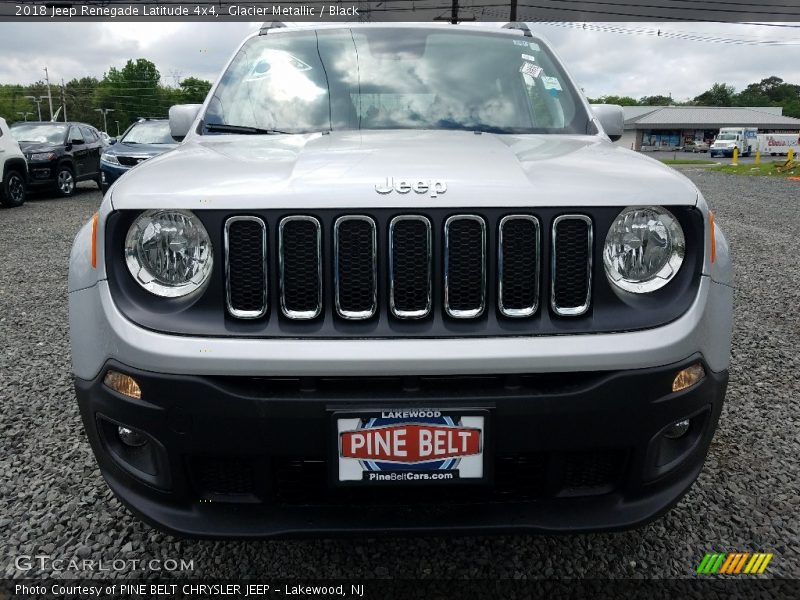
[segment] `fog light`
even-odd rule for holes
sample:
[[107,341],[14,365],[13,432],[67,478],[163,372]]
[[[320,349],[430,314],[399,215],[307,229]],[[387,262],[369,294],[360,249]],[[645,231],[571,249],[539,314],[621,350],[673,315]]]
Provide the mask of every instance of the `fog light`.
[[141,399],[141,394],[140,385],[130,376],[111,370],[106,373],[104,380],[105,385],[119,393],[134,399]]
[[685,435],[688,431],[690,426],[690,419],[686,419],[673,423],[664,433],[664,437],[670,439],[676,439],[680,438]]
[[677,392],[692,386],[694,385],[704,378],[706,373],[701,363],[696,363],[678,372],[674,379],[672,387],[672,392]]
[[132,447],[139,447],[144,446],[147,442],[146,437],[136,430],[125,426],[118,426],[117,433],[121,442],[127,446]]

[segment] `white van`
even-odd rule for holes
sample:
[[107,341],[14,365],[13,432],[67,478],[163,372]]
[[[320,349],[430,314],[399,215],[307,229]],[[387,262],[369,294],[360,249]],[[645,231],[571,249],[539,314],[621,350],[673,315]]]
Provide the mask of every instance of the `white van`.
[[741,127],[730,127],[721,129],[710,149],[710,156],[732,156],[734,148],[738,148],[740,156],[750,156],[757,148],[757,128]]

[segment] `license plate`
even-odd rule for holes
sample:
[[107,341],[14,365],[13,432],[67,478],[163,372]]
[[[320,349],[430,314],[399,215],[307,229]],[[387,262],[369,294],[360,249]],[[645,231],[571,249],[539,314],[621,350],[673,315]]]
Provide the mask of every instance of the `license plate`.
[[337,460],[336,481],[342,484],[364,484],[376,486],[395,483],[481,483],[487,478],[485,460],[487,411],[471,409],[458,410],[420,409],[403,408],[351,413],[334,413]]

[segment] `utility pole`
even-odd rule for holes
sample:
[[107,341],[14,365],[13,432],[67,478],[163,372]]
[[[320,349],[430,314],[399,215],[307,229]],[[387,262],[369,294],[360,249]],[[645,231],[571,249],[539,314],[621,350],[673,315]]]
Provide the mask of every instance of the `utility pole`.
[[[107,113],[112,111],[113,113],[114,109],[108,108],[99,108],[97,109],[93,109],[97,112],[101,112],[103,116],[104,126],[104,132],[107,133]],[[119,132],[119,127],[118,122],[117,120],[117,124],[118,134]]]
[[38,117],[39,121],[43,120],[42,119],[41,114],[41,104],[44,98],[43,96],[38,97],[32,96],[25,96],[25,98],[32,100],[37,105]]
[[62,103],[64,114],[64,122],[67,122],[67,110],[66,103],[65,90],[64,81],[62,77],[61,84],[61,93]]
[[34,114],[31,112],[19,112],[15,113],[24,117],[24,121],[27,122],[27,116]]
[[117,137],[119,137],[120,133],[119,122],[118,120],[113,121],[116,123]]
[[517,0],[511,0],[510,7],[510,19],[508,19],[512,22],[516,22],[517,18]]
[[46,77],[46,81],[48,93],[49,106],[50,114],[51,121],[53,117],[53,110],[52,97],[51,93],[50,86],[48,71],[47,67],[45,65],[44,69]]

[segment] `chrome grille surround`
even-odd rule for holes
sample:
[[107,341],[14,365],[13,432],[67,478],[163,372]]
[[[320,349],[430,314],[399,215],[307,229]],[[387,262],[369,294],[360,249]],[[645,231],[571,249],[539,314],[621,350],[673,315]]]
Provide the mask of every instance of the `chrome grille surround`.
[[[305,215],[292,215],[281,219],[278,230],[278,252],[279,270],[280,304],[283,315],[290,319],[299,320],[309,320],[318,317],[322,311],[322,238],[320,221],[316,217]],[[292,310],[287,306],[285,294],[285,286],[284,231],[287,224],[295,221],[303,221],[312,223],[316,229],[317,271],[318,297],[315,309],[302,311]]]
[[[566,214],[555,217],[552,223],[551,240],[551,263],[550,286],[551,290],[550,299],[551,307],[554,313],[560,316],[575,317],[583,315],[588,311],[591,304],[593,252],[593,224],[590,217],[580,214]],[[581,305],[568,307],[559,306],[556,299],[557,273],[557,247],[558,237],[557,230],[559,224],[568,220],[584,221],[587,225],[587,246],[586,277],[587,285],[585,301]]]
[[[255,216],[233,216],[226,219],[224,230],[224,247],[226,306],[227,310],[233,317],[241,319],[257,319],[265,316],[268,310],[268,284],[269,278],[267,240],[267,228],[263,219]],[[234,308],[232,300],[230,262],[230,249],[229,245],[231,225],[239,222],[254,222],[260,225],[262,236],[262,264],[264,283],[262,308],[257,311],[242,310]]]
[[[390,289],[389,298],[390,311],[393,316],[399,319],[413,320],[427,317],[432,309],[432,254],[433,246],[431,221],[426,217],[419,215],[400,215],[391,219],[389,227],[389,248],[388,252],[389,262],[389,285]],[[395,239],[395,230],[397,225],[404,221],[417,221],[425,224],[427,236],[427,302],[425,308],[417,310],[404,310],[397,307],[395,299],[395,265],[394,261]]]
[[[502,315],[511,318],[523,318],[531,316],[538,310],[539,304],[541,268],[541,236],[539,219],[533,215],[521,214],[511,214],[501,218],[498,227],[498,271],[497,275],[498,295],[498,309]],[[523,220],[528,221],[534,226],[535,240],[532,254],[535,261],[535,271],[533,285],[533,303],[525,308],[508,308],[504,305],[503,296],[504,261],[503,253],[504,231],[505,225],[514,220]]]
[[[336,219],[334,226],[334,291],[336,313],[341,317],[350,320],[360,320],[372,318],[377,312],[378,301],[377,244],[377,234],[375,221],[371,217],[363,215],[346,215]],[[349,311],[342,308],[340,297],[340,275],[339,271],[340,257],[340,226],[349,221],[360,221],[367,222],[371,227],[372,259],[372,304],[369,310],[357,311]]]
[[[481,216],[469,214],[452,215],[445,221],[444,230],[444,306],[447,316],[458,319],[467,319],[476,318],[483,314],[486,306],[486,225],[485,221]],[[481,300],[479,305],[470,309],[453,309],[450,304],[450,252],[451,248],[450,229],[453,224],[463,220],[475,221],[480,224],[481,230],[481,288],[480,292]]]

